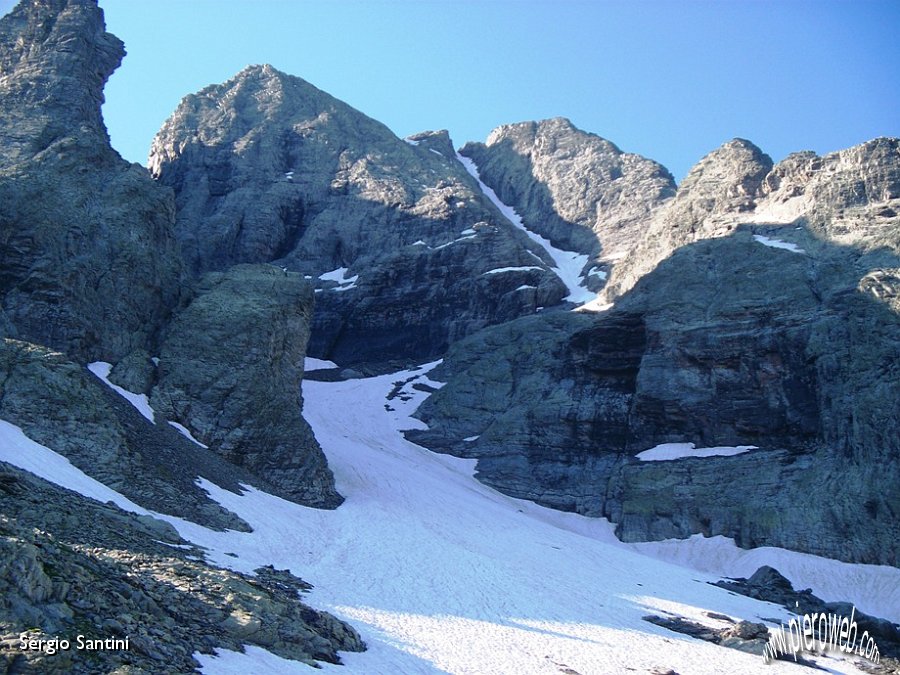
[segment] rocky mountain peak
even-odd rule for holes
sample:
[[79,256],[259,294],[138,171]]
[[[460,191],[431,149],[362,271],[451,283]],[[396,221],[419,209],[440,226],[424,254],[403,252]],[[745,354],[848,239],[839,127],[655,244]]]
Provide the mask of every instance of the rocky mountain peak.
[[651,212],[675,193],[675,180],[661,164],[634,154],[624,153],[610,141],[579,129],[567,118],[556,118],[501,126],[491,132],[485,143],[468,143],[460,152],[475,162],[482,178],[506,204],[513,205],[527,226],[562,248],[592,254],[599,273],[606,274],[609,262],[622,257],[634,244]]
[[737,138],[727,142],[703,158],[691,170],[679,188],[679,196],[683,199],[687,196],[696,203],[701,198],[704,206],[709,211],[728,209],[746,210],[752,207],[753,198],[757,195],[763,180],[773,166],[773,160],[749,140]]
[[108,138],[101,114],[104,84],[125,55],[124,44],[105,30],[103,13],[94,0],[24,0],[0,21],[0,107],[5,111],[0,123],[0,132],[5,137],[4,152],[7,162],[34,155],[62,137],[82,133],[101,135],[107,144]]
[[[375,137],[394,134],[383,125],[371,119],[299,77],[288,75],[268,64],[248,66],[224,83],[209,86],[196,93],[185,96],[172,116],[165,122],[152,143],[148,165],[153,176],[167,183],[178,183],[178,178],[166,173],[165,167],[186,152],[218,147],[246,158],[245,165],[254,165],[255,169],[289,171],[293,158],[284,146],[284,135],[293,133],[308,140],[323,140],[340,135],[360,124]],[[337,162],[338,148],[332,148],[320,161]],[[192,136],[185,136],[185,130],[191,130]]]
[[0,196],[0,333],[49,346],[82,360],[115,360],[138,348],[147,348],[179,295],[181,265],[172,230],[174,212],[171,194],[152,182],[144,167],[127,163],[111,148],[101,113],[103,85],[124,56],[123,43],[105,30],[103,15],[95,0],[24,0],[0,22]]
[[503,125],[492,130],[485,143],[488,147],[508,141],[513,143],[521,155],[530,156],[536,152],[553,152],[560,147],[572,147],[588,143],[592,151],[621,156],[622,152],[613,143],[595,134],[578,129],[567,117],[556,117],[537,121],[532,121]]

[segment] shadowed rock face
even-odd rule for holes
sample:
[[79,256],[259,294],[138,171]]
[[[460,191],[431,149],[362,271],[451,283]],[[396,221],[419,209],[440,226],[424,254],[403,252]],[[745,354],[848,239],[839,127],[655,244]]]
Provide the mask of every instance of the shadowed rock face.
[[[422,359],[442,353],[450,342],[481,328],[560,303],[567,290],[548,268],[546,254],[500,215],[457,160],[446,132],[424,133],[402,142],[389,129],[305,82],[266,66],[251,66],[223,85],[212,86],[185,98],[154,140],[149,166],[158,181],[175,189],[178,210],[177,233],[193,271],[221,270],[240,262],[272,262],[309,276],[318,287],[310,353],[344,363],[398,358]],[[524,268],[493,274],[487,272],[507,268]]]
[[60,353],[41,346],[3,338],[0,343],[0,419],[20,427],[28,437],[62,455],[83,472],[147,508],[188,519],[216,529],[249,529],[244,522],[212,500],[194,481],[200,475],[226,489],[238,492],[240,483],[266,485],[250,473],[223,462],[212,453],[190,442],[160,418],[153,424],[85,368]]
[[208,273],[200,280],[188,305],[178,313],[166,330],[160,351],[157,382],[150,401],[161,416],[182,422],[194,436],[230,462],[250,470],[278,488],[279,493],[307,505],[334,508],[343,501],[335,490],[332,474],[307,422],[301,417],[300,387],[312,305],[312,287],[297,274],[288,274],[269,265],[238,265],[225,272]]
[[45,2],[24,2],[0,20],[0,107],[0,283],[0,332],[63,350],[76,358],[115,360],[138,348],[147,348],[179,294],[181,266],[172,229],[174,210],[170,192],[155,184],[142,167],[125,162],[110,147],[101,116],[102,87],[125,53],[120,40],[105,32],[102,12],[91,2],[52,0]]
[[[642,279],[607,314],[537,317],[492,328],[455,345],[433,377],[449,382],[426,401],[417,413],[430,429],[408,434],[429,447],[478,459],[479,479],[505,492],[562,509],[611,518],[626,541],[719,534],[735,538],[740,546],[776,545],[847,560],[897,565],[899,559],[898,536],[900,429],[900,315],[897,310],[898,258],[889,252],[838,246],[805,236],[805,254],[769,247],[754,239],[754,226],[745,226],[731,235],[683,246]],[[657,462],[635,461],[634,454],[665,442],[694,442],[698,447],[754,445],[760,449],[736,456]]]
[[[143,167],[125,162],[111,149],[101,115],[102,87],[124,55],[123,43],[105,31],[102,11],[91,1],[29,0],[0,20],[0,105],[4,111],[0,126],[0,334],[11,337],[0,351],[3,411],[30,435],[144,505],[174,510],[202,522],[233,526],[236,519],[223,516],[193,483],[198,474],[213,480],[214,474],[235,490],[239,479],[265,486],[308,505],[333,507],[340,502],[324,457],[300,413],[299,387],[311,313],[312,291],[303,280],[275,269],[239,270],[190,290],[175,235],[175,205],[171,190],[154,181]],[[129,390],[149,394],[155,385],[159,425],[148,425],[135,418],[136,413],[77,364],[97,360],[117,363],[112,377]],[[164,423],[166,419],[181,422],[241,469],[192,444]],[[242,379],[234,369],[239,363],[251,377]],[[150,356],[163,357],[157,369]],[[132,486],[132,474],[143,477]]]
[[840,245],[851,245],[874,256],[881,249],[900,254],[900,215],[900,139],[880,138],[821,157],[811,152],[794,153],[773,167],[771,159],[749,141],[736,139],[725,144],[702,159],[690,172],[678,189],[676,196],[655,213],[633,251],[616,267],[603,294],[610,300],[621,295],[679,247],[695,241],[728,235],[743,223],[755,223],[757,234],[786,238],[788,243],[809,233],[817,239]]
[[[662,165],[638,155],[621,152],[612,142],[578,129],[567,119],[555,118],[542,121],[505,125],[493,130],[485,143],[467,143],[460,152],[476,163],[482,180],[494,190],[504,203],[513,205],[528,227],[546,237],[561,248],[588,253],[594,258],[589,264],[608,274],[613,262],[626,254],[643,235],[648,221],[656,209],[675,194],[675,181]],[[592,279],[599,289],[603,281],[595,275]]]

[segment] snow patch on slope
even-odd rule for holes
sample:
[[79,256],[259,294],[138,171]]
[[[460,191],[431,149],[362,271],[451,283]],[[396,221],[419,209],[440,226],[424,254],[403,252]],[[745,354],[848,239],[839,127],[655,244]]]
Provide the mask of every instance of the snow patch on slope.
[[147,419],[151,422],[155,424],[155,417],[154,412],[149,403],[148,397],[144,394],[136,394],[112,383],[108,378],[113,366],[106,362],[98,361],[88,364],[88,369],[103,382],[123,397]]
[[50,482],[102,503],[111,501],[124,510],[141,515],[155,515],[105,485],[85,474],[71,463],[67,458],[30,439],[21,428],[6,421],[0,419],[0,460],[18,467]]
[[337,283],[338,285],[329,289],[335,291],[345,291],[357,287],[355,283],[359,280],[359,275],[355,275],[351,277],[347,276],[349,269],[345,267],[341,267],[331,271],[321,274],[318,278],[324,281],[332,281]]
[[771,238],[761,235],[753,235],[754,240],[767,247],[782,249],[796,253],[805,253],[804,249],[800,248],[796,244],[773,238]]
[[696,448],[694,443],[664,443],[637,454],[636,458],[642,461],[668,461],[686,458],[699,458],[715,456],[731,456],[744,453],[757,448],[757,446],[725,446],[705,448]]
[[[897,614],[900,569],[840,563],[774,549],[738,550],[723,538],[625,545],[616,540],[609,522],[551,510],[499,494],[471,478],[474,461],[437,455],[405,440],[399,430],[417,425],[409,416],[429,391],[442,385],[427,376],[433,365],[371,378],[332,382],[304,381],[305,414],[324,450],[346,503],[333,512],[304,507],[249,487],[239,496],[204,480],[198,481],[211,497],[251,525],[254,532],[217,532],[177,518],[156,515],[173,524],[184,538],[208,549],[208,558],[216,564],[248,573],[265,564],[289,570],[315,584],[306,601],[354,623],[371,649],[363,654],[341,654],[346,666],[321,665],[333,673],[559,673],[560,665],[584,673],[666,670],[696,673],[758,673],[762,658],[694,640],[641,620],[649,612],[673,612],[709,622],[706,610],[755,621],[762,617],[787,618],[783,609],[708,585],[721,574],[747,576],[761,564],[772,564],[793,579],[790,568],[804,573],[802,584],[826,599],[851,599],[863,610],[895,618],[865,602],[866,594],[883,593],[884,609]],[[20,429],[0,424],[1,458],[100,500],[134,505],[85,475],[47,449],[26,438]],[[281,659],[252,646],[244,655],[220,649],[216,657],[197,655],[206,673],[266,672],[309,673],[308,666]],[[711,574],[660,561],[660,557],[717,568]],[[847,663],[813,657],[838,672],[858,672]],[[765,667],[771,673],[794,673],[796,666],[781,662]],[[836,596],[819,591],[830,583]]]

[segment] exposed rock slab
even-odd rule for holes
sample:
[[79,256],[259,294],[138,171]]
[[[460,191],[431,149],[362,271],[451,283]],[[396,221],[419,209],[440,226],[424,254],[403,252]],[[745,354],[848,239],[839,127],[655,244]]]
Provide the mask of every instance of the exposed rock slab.
[[153,182],[144,168],[127,163],[111,149],[100,111],[103,84],[125,55],[121,41],[105,32],[102,11],[92,2],[25,0],[0,20],[0,110],[0,270],[0,332],[61,350],[79,359],[114,361],[137,348],[148,348],[179,294],[181,266],[174,236],[174,204],[170,192]]
[[[254,577],[211,566],[203,560],[203,552],[144,519],[50,484],[0,462],[0,666],[10,673],[196,673],[195,652],[211,653],[218,648],[241,651],[244,644],[255,644],[283,657],[314,665],[316,660],[340,664],[339,651],[362,651],[366,647],[354,629],[329,614],[310,609],[297,596],[311,586],[285,571],[261,568]],[[52,654],[42,651],[19,651],[20,635],[27,632],[32,639],[68,638],[72,648]],[[128,638],[128,650],[75,650],[77,635],[93,640]]]
[[62,354],[40,346],[3,338],[0,342],[0,419],[19,426],[28,437],[62,455],[85,473],[147,508],[181,517],[218,529],[249,529],[245,522],[210,499],[207,493],[196,485],[195,480],[201,476],[229,490],[238,491],[241,483],[255,484],[265,489],[266,483],[187,440],[161,418],[153,425],[120,396],[111,390],[84,367],[69,360]]
[[298,275],[267,265],[238,265],[225,272],[210,272],[200,280],[188,305],[179,311],[167,329],[160,350],[157,379],[150,401],[157,412],[188,427],[194,437],[231,463],[246,468],[277,487],[279,493],[308,505],[334,507],[341,502],[322,451],[301,414],[300,386],[313,302],[313,288]]
[[[893,307],[893,260],[886,254],[825,244],[808,235],[802,242],[816,257],[761,245],[750,225],[731,234],[682,247],[645,277],[608,312],[592,316],[565,314],[516,321],[487,330],[455,345],[433,377],[448,383],[426,401],[417,413],[430,429],[409,434],[428,447],[479,459],[478,478],[504,492],[562,509],[611,518],[626,541],[721,534],[746,547],[774,545],[851,561],[897,564],[898,467],[900,379],[900,318]],[[734,456],[659,462],[634,461],[634,455],[660,443],[693,442],[702,447],[753,445],[760,449]],[[876,260],[892,266],[869,271],[866,264]],[[874,529],[857,527],[868,520],[879,523]]]
[[[504,125],[493,130],[485,143],[467,143],[459,152],[475,161],[482,180],[494,190],[503,202],[514,207],[529,229],[549,239],[560,248],[591,254],[594,271],[608,274],[612,264],[626,254],[644,234],[647,223],[657,208],[675,194],[675,183],[670,173],[655,161],[619,150],[612,142],[578,129],[567,119],[556,118],[541,121]],[[602,287],[602,275],[596,273],[591,281]]]

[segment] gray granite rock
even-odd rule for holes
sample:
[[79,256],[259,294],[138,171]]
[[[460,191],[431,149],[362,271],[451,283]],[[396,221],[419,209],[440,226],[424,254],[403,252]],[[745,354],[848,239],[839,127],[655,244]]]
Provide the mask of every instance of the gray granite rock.
[[[882,250],[836,246],[803,231],[794,234],[804,253],[769,247],[755,239],[756,225],[737,227],[732,234],[683,246],[644,277],[607,312],[595,315],[560,314],[519,320],[484,331],[453,346],[433,378],[449,382],[418,409],[429,431],[410,432],[410,437],[432,448],[479,459],[478,478],[504,492],[561,509],[610,518],[626,541],[721,534],[746,547],[775,545],[847,560],[896,565],[900,559],[896,514],[900,499],[898,403],[900,399],[900,330],[894,282],[897,258]],[[760,449],[736,456],[659,462],[634,461],[634,454],[666,442],[693,442],[699,447],[753,445]]]
[[25,0],[0,20],[0,164],[0,329],[7,335],[54,347],[86,361],[98,359],[115,361],[136,349],[148,348],[180,292],[181,266],[173,231],[174,205],[170,191],[153,182],[144,168],[126,162],[111,148],[101,115],[102,87],[125,53],[121,41],[105,32],[102,11],[92,2]]
[[201,476],[226,489],[239,492],[241,483],[255,484],[264,489],[269,485],[250,473],[228,464],[212,453],[190,442],[158,415],[155,424],[147,420],[128,402],[85,368],[60,353],[40,346],[9,339],[0,339],[0,419],[20,427],[26,436],[62,455],[83,472],[147,508],[186,518],[213,528],[250,529],[244,522],[212,500],[194,481]]
[[586,272],[593,268],[595,273],[587,278],[598,289],[615,262],[626,254],[643,235],[648,221],[657,208],[675,194],[675,183],[670,173],[655,161],[622,151],[609,141],[578,129],[565,117],[504,125],[493,130],[485,143],[468,143],[459,152],[475,161],[482,180],[493,189],[504,203],[514,206],[526,225],[562,249],[591,254]]
[[[364,651],[365,645],[353,628],[331,615],[308,607],[298,596],[312,587],[287,571],[261,567],[248,576],[207,563],[204,550],[181,540],[173,528],[160,531],[161,521],[138,516],[59,487],[0,462],[0,668],[9,673],[61,673],[83,675],[103,673],[193,673],[200,666],[194,655],[221,649],[240,651],[245,644],[257,645],[284,658],[315,666],[317,661],[340,664],[339,651]],[[19,650],[21,633],[32,639],[68,639],[71,648],[51,654],[43,650]],[[77,634],[91,640],[128,639],[128,649],[76,650]]]
[[604,292],[607,299],[613,299],[627,290],[680,246],[703,239],[728,235],[742,224],[753,224],[758,235],[785,239],[788,243],[804,239],[811,255],[815,255],[820,242],[840,246],[852,246],[871,257],[870,267],[889,266],[889,253],[895,257],[900,251],[898,228],[900,217],[900,139],[880,138],[821,157],[811,152],[794,153],[773,167],[771,159],[749,141],[734,139],[701,159],[678,188],[676,196],[655,213],[646,226],[645,235],[630,254],[616,268]]
[[313,299],[312,286],[296,274],[268,265],[237,265],[225,272],[211,272],[201,278],[188,305],[179,311],[167,329],[161,344],[156,384],[150,400],[158,414],[187,426],[195,438],[232,463],[248,469],[277,487],[279,493],[308,505],[335,508],[342,500],[334,488],[333,476],[307,422],[302,418],[300,388]]
[[[401,358],[419,360],[440,354],[452,340],[481,328],[560,303],[567,290],[549,268],[546,253],[507,221],[486,198],[456,158],[446,132],[424,133],[403,141],[384,126],[302,80],[267,66],[251,66],[224,84],[212,86],[185,98],[154,139],[149,166],[159,182],[175,189],[178,212],[177,234],[193,271],[220,270],[239,262],[275,262],[316,282],[318,293],[310,350],[312,355],[345,363]],[[503,268],[530,268],[525,270],[487,274]]]

